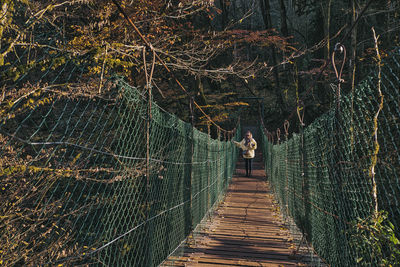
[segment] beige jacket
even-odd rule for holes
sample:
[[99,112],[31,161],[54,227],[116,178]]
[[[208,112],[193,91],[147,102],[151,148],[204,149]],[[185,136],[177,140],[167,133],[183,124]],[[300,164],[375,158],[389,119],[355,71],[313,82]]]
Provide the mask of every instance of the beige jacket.
[[243,158],[247,158],[247,159],[256,157],[255,156],[255,150],[257,149],[257,145],[256,141],[252,138],[249,143],[247,147],[245,146],[246,140],[244,139],[240,142],[233,141],[234,144],[238,147],[243,150]]

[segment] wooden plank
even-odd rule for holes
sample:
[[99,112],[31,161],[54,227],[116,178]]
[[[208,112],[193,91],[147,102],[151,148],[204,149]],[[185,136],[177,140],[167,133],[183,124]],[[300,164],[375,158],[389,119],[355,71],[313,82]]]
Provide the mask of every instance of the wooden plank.
[[259,238],[268,238],[273,236],[276,237],[283,235],[283,233],[280,233],[280,229],[271,229],[268,231],[263,231],[265,232],[260,231],[256,231],[252,230],[252,231],[248,230],[238,231],[231,231],[228,229],[219,228],[210,230],[212,232],[204,232],[204,234],[206,234],[210,236],[214,235],[225,236],[234,236],[246,238],[246,237]]
[[[186,263],[190,262],[195,263],[206,263],[223,264],[227,264],[243,266],[271,266],[268,264],[278,264],[286,266],[292,266],[297,264],[297,262],[288,260],[286,261],[277,260],[269,259],[261,259],[263,260],[251,259],[252,260],[246,259],[223,258],[214,257],[211,255],[202,255],[198,254],[195,256],[183,256],[176,260],[175,263]],[[166,261],[162,266],[177,266],[175,265],[166,265],[169,264],[173,264],[173,261]]]
[[281,244],[277,242],[264,242],[260,243],[256,242],[252,242],[237,240],[239,241],[228,241],[224,242],[218,241],[210,241],[206,243],[204,243],[201,241],[196,243],[196,245],[200,247],[203,244],[213,247],[221,245],[224,245],[225,247],[234,249],[235,248],[256,248],[260,249],[265,248],[267,249],[272,248],[287,248],[286,244]]
[[288,258],[284,259],[278,257],[274,258],[269,255],[268,255],[264,258],[255,258],[248,256],[250,257],[244,258],[234,257],[227,255],[217,255],[205,254],[203,255],[192,256],[186,257],[188,262],[212,262],[210,261],[217,262],[215,263],[220,262],[226,264],[230,262],[233,266],[235,262],[240,262],[244,264],[252,266],[251,262],[253,263],[257,263],[258,265],[261,263],[267,264],[276,263],[286,266],[288,265],[297,264],[298,262],[297,260],[293,259],[292,260]]
[[163,265],[166,266],[213,266],[215,267],[216,265],[221,266],[255,266],[253,267],[260,266],[278,266],[282,267],[283,265],[286,266],[296,266],[296,264],[292,262],[285,262],[265,261],[263,262],[243,260],[231,260],[212,258],[199,258],[201,259],[191,261],[181,262],[182,265]]
[[288,260],[291,255],[290,251],[283,249],[272,249],[262,251],[247,249],[238,249],[240,248],[232,249],[224,249],[223,247],[215,248],[208,247],[206,248],[198,247],[194,249],[188,249],[187,252],[190,253],[204,253],[204,255],[211,255],[216,256],[220,258],[228,258],[232,259],[241,258],[245,259],[246,258],[256,259],[260,261],[267,259],[271,260],[272,259]]

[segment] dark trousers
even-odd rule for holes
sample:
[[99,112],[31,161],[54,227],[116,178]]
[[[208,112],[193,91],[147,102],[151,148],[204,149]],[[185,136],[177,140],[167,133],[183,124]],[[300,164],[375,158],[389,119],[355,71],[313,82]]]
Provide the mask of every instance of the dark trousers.
[[252,167],[252,163],[253,159],[252,158],[246,159],[248,158],[244,158],[245,162],[246,174],[246,176],[251,176]]

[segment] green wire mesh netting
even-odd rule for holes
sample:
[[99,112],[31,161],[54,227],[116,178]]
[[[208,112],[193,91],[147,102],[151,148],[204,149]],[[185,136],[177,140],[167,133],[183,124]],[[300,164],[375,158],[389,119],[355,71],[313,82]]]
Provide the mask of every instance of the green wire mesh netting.
[[[380,101],[378,90],[378,72],[370,78],[359,84],[354,93],[354,97],[348,95],[341,99],[339,117],[334,109],[323,115],[298,134],[294,134],[290,139],[280,144],[273,145],[264,133],[263,142],[265,168],[284,213],[292,218],[319,255],[331,266],[355,266],[364,263],[370,266],[380,265],[382,258],[389,257],[390,252],[384,244],[378,254],[365,244],[354,245],[351,241],[354,223],[365,221],[374,214],[376,200],[379,210],[387,211],[389,220],[394,224],[395,233],[399,238],[400,220],[400,155],[399,151],[400,129],[400,51],[386,59],[382,67],[381,89],[384,97],[383,108],[378,117],[378,132],[379,152],[375,170],[375,179],[378,192],[376,199],[372,194],[374,183],[370,170],[373,163],[373,156],[375,148],[374,135],[374,117],[377,113]],[[362,228],[362,224],[356,224],[357,228]],[[371,240],[376,237],[370,234]]]
[[[151,106],[151,119],[148,113],[148,96],[127,84],[120,78],[113,78],[107,82],[115,93],[115,97],[109,99],[85,96],[70,97],[40,88],[27,98],[13,105],[7,114],[2,114],[0,129],[0,194],[1,198],[0,237],[0,261],[6,265],[63,265],[94,264],[110,266],[154,266],[159,264],[178,247],[224,193],[232,176],[237,157],[237,150],[231,142],[215,140],[158,107],[154,102]],[[150,141],[147,147],[147,131]]]

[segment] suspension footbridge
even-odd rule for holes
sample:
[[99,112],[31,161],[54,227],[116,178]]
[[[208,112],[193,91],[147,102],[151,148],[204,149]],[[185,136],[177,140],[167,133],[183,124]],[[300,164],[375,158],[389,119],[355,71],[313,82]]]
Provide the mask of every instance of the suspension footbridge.
[[252,177],[245,177],[244,173],[243,164],[239,163],[231,184],[223,201],[204,223],[201,223],[190,237],[175,255],[169,257],[161,266],[214,266],[218,265],[235,266],[296,266],[310,263],[309,253],[299,252],[299,247],[293,242],[293,238],[281,219],[279,215],[279,205],[274,200],[271,189],[266,181],[261,152],[257,157],[258,161],[255,162],[255,170]]
[[[60,265],[151,266],[187,263],[236,265],[278,264],[296,264],[296,257],[292,257],[289,239],[272,216],[274,206],[265,193],[271,190],[277,202],[276,209],[295,222],[305,241],[310,244],[322,263],[337,266],[353,266],[367,262],[378,265],[395,257],[400,217],[399,210],[400,182],[399,178],[400,102],[400,54],[392,54],[382,67],[381,78],[375,73],[358,85],[354,94],[340,98],[340,113],[335,107],[308,126],[300,126],[298,133],[289,134],[288,125],[273,133],[260,125],[259,147],[263,152],[263,162],[253,178],[244,178],[239,167],[234,175],[239,153],[231,141],[241,137],[240,125],[226,134],[216,127],[216,139],[200,131],[158,107],[145,92],[138,90],[117,77],[108,80],[115,94],[108,99],[81,95],[71,97],[52,90],[38,90],[10,105],[0,124],[1,187],[1,262],[7,265]],[[207,229],[198,227],[214,212],[217,216]],[[384,228],[386,235],[381,236],[376,224]],[[368,243],[365,238],[377,236],[376,242]],[[190,246],[195,233],[200,239]],[[175,253],[186,246],[182,255]]]

